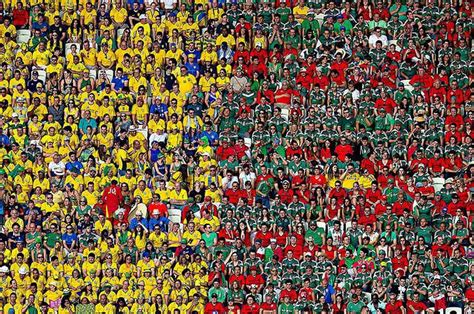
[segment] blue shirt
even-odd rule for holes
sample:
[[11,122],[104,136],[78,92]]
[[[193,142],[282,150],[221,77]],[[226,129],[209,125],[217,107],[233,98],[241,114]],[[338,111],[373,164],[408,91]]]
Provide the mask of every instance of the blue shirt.
[[194,250],[189,246],[187,246],[181,251],[180,252],[179,256],[185,255],[187,254],[192,255],[194,254]]
[[335,292],[334,287],[333,289],[332,285],[328,284],[325,290],[324,289],[324,294],[325,302],[329,304],[332,304],[332,300],[331,296],[336,293]]
[[191,108],[192,109],[194,110],[196,115],[202,118],[203,116],[203,107],[201,103],[197,103],[195,104],[189,104],[185,106],[185,108],[188,112]]
[[196,132],[193,134],[192,134],[188,132],[184,134],[184,139],[188,140],[192,147],[197,148],[198,144],[198,142],[197,142],[201,137],[201,133],[197,132]]
[[150,218],[149,224],[150,230],[153,230],[156,225],[158,225],[163,233],[168,231],[168,225],[170,221],[168,218],[163,216],[164,217],[159,217],[158,219],[154,218]]
[[201,56],[201,52],[200,51],[195,49],[195,50],[192,51],[188,50],[185,51],[186,56],[190,56],[188,55],[192,54],[196,57],[195,58],[196,63],[200,61]]
[[150,106],[150,110],[149,110],[151,114],[158,114],[160,118],[165,119],[166,115],[166,114],[168,111],[168,107],[165,103],[155,104],[155,103]]
[[203,137],[207,137],[209,140],[209,145],[213,146],[215,141],[219,139],[219,136],[217,132],[213,131],[208,131],[210,132],[204,131],[201,134],[201,138]]
[[186,64],[185,62],[185,66],[189,74],[196,76],[200,69],[199,64],[197,62],[191,63],[187,62]]
[[120,78],[116,77],[113,78],[111,83],[114,84],[114,89],[115,91],[119,91],[120,89],[124,88],[126,80],[127,81],[128,81],[128,77],[124,75]]
[[78,240],[78,238],[76,234],[75,233],[71,234],[64,233],[62,237],[62,240],[65,241],[68,246],[70,246],[73,242]]
[[48,23],[45,21],[43,23],[39,23],[38,21],[32,24],[32,28],[35,30],[40,30],[40,32],[42,28],[46,27],[47,31],[46,32],[42,32],[41,35],[43,37],[47,34],[49,27]]
[[66,163],[66,170],[71,171],[71,169],[76,168],[80,170],[81,169],[83,169],[83,167],[82,163],[76,160],[75,162],[70,162]]
[[135,216],[130,222],[130,226],[129,226],[131,230],[134,230],[138,225],[140,222],[145,228],[149,229],[149,225],[147,219],[143,218],[139,221]]
[[4,134],[3,134],[1,135],[0,136],[0,144],[5,146],[9,146],[11,143],[11,142],[8,136]]

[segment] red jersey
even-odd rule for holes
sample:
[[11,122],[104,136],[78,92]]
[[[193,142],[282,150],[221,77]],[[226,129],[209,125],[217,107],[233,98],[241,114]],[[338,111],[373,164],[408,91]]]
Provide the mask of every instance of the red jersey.
[[290,290],[285,289],[281,291],[280,296],[280,300],[283,300],[287,295],[292,303],[293,302],[297,301],[298,296],[296,291],[292,289]]
[[240,285],[242,288],[245,283],[245,278],[242,274],[238,276],[237,277],[234,273],[233,275],[231,275],[229,279],[229,282],[230,286],[233,282],[237,281]]
[[308,183],[312,186],[318,186],[323,187],[326,185],[327,181],[326,177],[324,175],[320,174],[321,175],[313,175],[309,177],[309,179]]
[[400,202],[398,201],[394,203],[392,209],[393,213],[394,213],[399,216],[403,215],[404,210],[406,209],[410,212],[412,208],[412,204],[410,202],[403,200],[405,201]]
[[398,258],[396,257],[392,258],[392,268],[395,272],[398,269],[406,269],[404,268],[408,267],[408,262],[407,258],[402,256],[403,257]]
[[205,314],[223,314],[225,313],[225,309],[222,303],[217,302],[216,304],[213,304],[210,302],[206,304],[204,311]]
[[227,189],[224,194],[228,197],[230,203],[236,205],[241,197],[243,196],[242,190],[238,189],[237,190],[231,189]]
[[168,210],[166,204],[159,202],[153,202],[149,204],[148,209],[149,214],[152,215],[153,213],[153,211],[158,210],[160,216],[165,216],[168,214]]
[[371,189],[366,192],[366,199],[373,203],[381,199],[382,195],[381,190],[377,188],[375,191]]
[[302,255],[303,251],[302,247],[298,245],[292,246],[293,245],[288,245],[287,247],[286,245],[284,252],[285,256],[287,256],[288,251],[292,250],[294,258],[299,260]]
[[337,200],[338,204],[342,204],[342,203],[344,199],[347,195],[347,191],[345,189],[341,188],[339,190],[336,188],[333,189],[332,188],[329,194],[329,198],[331,198],[335,197]]
[[294,193],[292,189],[284,190],[285,189],[280,189],[278,192],[279,197],[280,195],[281,202],[285,204],[289,204],[292,200]]
[[260,286],[264,284],[266,282],[260,274],[258,274],[254,276],[250,275],[248,275],[245,280],[245,285],[248,286],[255,285]]
[[338,158],[340,161],[344,161],[346,156],[350,154],[353,154],[353,150],[351,145],[345,144],[347,145],[340,145],[336,146],[335,151],[336,155],[337,153]]
[[269,303],[265,302],[260,305],[260,308],[265,311],[276,311],[277,309],[277,304],[275,303]]
[[120,188],[116,185],[111,185],[105,189],[102,195],[102,199],[104,203],[106,206],[106,217],[112,217],[114,212],[119,208],[119,206],[123,199],[123,196]]
[[415,309],[418,313],[420,313],[428,309],[428,307],[424,303],[420,301],[416,302],[411,300],[408,300],[407,303],[407,314],[414,314],[415,312],[411,310],[411,308]]
[[216,151],[216,156],[218,160],[227,160],[229,156],[234,155],[236,155],[236,152],[234,148],[232,147],[227,147],[219,146]]
[[323,75],[321,77],[315,76],[313,79],[313,85],[319,85],[321,90],[326,90],[329,85],[330,82],[328,77]]
[[241,313],[244,314],[259,314],[259,311],[260,307],[257,303],[253,303],[252,305],[245,304],[242,308]]
[[258,231],[255,236],[255,240],[261,240],[262,242],[262,247],[266,247],[270,244],[270,240],[273,236],[271,232],[266,232],[265,235],[262,231]]
[[400,300],[396,300],[394,304],[391,304],[390,302],[386,304],[385,311],[388,314],[403,314],[401,308],[403,305],[403,304]]

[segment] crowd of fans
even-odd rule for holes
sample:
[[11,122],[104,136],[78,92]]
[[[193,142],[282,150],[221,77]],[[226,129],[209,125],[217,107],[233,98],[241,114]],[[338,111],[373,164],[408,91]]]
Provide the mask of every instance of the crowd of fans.
[[8,0],[0,2],[0,296],[4,313],[144,313],[187,314],[388,313],[393,314],[432,313],[448,308],[474,314],[474,279],[473,194],[474,190],[472,4],[467,0],[406,0],[244,1],[110,0]]

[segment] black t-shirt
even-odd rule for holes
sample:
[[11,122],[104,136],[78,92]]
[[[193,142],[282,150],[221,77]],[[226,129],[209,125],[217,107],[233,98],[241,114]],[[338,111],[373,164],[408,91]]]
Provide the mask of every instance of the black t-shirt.
[[138,19],[141,14],[144,14],[144,11],[140,9],[134,10],[135,9],[132,9],[128,10],[128,16],[133,18],[137,18]]
[[56,32],[61,38],[62,34],[66,32],[66,28],[62,25],[61,24],[57,25],[52,24],[54,25],[50,26],[50,33],[52,33]]
[[13,241],[15,242],[11,244],[11,249],[13,249],[17,247],[16,242],[24,242],[25,240],[25,238],[24,233],[20,232],[19,234],[14,234],[13,232],[9,232],[8,235],[8,239]]
[[5,207],[5,214],[8,214],[14,209],[18,210],[21,214],[23,212],[23,208],[18,203],[14,203],[12,204],[6,204]]
[[5,234],[0,232],[0,242],[2,242],[6,243],[8,239],[8,236]]

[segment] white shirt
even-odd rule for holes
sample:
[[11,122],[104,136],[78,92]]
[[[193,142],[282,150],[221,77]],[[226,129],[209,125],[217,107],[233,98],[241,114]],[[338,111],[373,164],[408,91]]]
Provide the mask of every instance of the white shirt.
[[239,176],[239,178],[245,185],[245,182],[249,181],[253,184],[256,178],[256,177],[255,173],[251,172],[250,171],[247,175],[244,171],[242,171]]
[[371,34],[369,38],[369,46],[371,47],[375,47],[377,41],[380,40],[382,43],[382,47],[387,47],[388,45],[388,40],[386,36],[384,35],[380,35],[382,36],[378,37],[374,34]]
[[53,161],[49,163],[48,169],[54,174],[60,176],[65,174],[65,165],[61,160],[58,164]]
[[150,135],[149,140],[149,146],[151,147],[153,142],[156,141],[159,143],[163,143],[166,142],[166,139],[168,135],[166,133],[160,134],[154,133]]
[[173,9],[173,4],[177,4],[177,1],[175,0],[163,0],[162,3],[163,3],[166,10],[170,10]]

